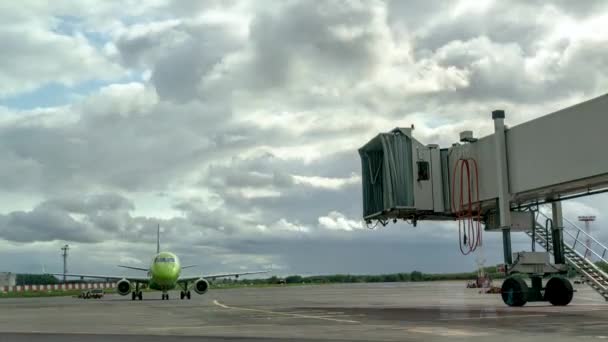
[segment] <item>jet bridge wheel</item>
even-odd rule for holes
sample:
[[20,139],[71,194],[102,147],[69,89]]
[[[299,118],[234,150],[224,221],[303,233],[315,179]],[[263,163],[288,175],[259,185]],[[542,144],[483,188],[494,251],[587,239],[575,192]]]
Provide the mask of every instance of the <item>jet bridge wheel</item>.
[[573,297],[573,288],[569,280],[565,278],[561,277],[552,277],[547,283],[545,289],[545,300],[549,301],[552,305],[559,306],[564,306],[568,305],[571,301]]
[[503,302],[509,306],[513,306],[517,307],[525,305],[527,302],[527,298],[529,289],[527,283],[520,277],[516,276],[512,276],[505,279],[502,286],[501,291]]

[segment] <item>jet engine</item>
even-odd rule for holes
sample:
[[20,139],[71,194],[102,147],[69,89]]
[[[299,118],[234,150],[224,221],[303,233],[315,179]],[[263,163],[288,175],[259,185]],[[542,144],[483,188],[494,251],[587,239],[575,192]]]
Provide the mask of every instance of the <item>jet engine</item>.
[[203,278],[199,278],[194,284],[194,289],[197,294],[201,295],[206,293],[209,287],[209,285],[208,281]]
[[121,295],[129,295],[127,294],[131,293],[131,284],[127,279],[123,279],[119,281],[118,282],[116,286],[117,292]]

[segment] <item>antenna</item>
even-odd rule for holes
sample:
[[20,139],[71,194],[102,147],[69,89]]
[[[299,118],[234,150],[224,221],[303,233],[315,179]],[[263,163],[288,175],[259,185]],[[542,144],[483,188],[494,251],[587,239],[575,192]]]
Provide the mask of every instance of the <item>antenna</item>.
[[61,248],[62,252],[63,262],[63,283],[66,283],[67,263],[67,259],[69,247],[70,246],[66,244]]
[[160,253],[160,224],[158,224],[157,229],[157,250],[156,252],[157,254]]

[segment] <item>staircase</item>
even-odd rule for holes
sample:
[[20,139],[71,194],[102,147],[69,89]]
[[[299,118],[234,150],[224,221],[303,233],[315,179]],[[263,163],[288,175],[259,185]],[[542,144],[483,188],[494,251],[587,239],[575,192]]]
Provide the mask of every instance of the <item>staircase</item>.
[[[587,233],[582,229],[570,221],[564,218],[564,222],[570,224],[564,227],[563,231],[564,241],[564,253],[566,262],[576,270],[584,279],[588,284],[608,301],[608,275],[599,268],[591,261],[585,258],[585,255],[590,256],[594,255],[600,261],[608,262],[605,258],[608,248]],[[544,226],[537,222],[534,237],[535,242],[551,253],[553,252],[552,239],[550,230],[547,232]],[[533,234],[530,230],[525,233],[532,238]],[[586,239],[591,241],[590,247],[585,244]],[[540,211],[540,216],[548,217]]]

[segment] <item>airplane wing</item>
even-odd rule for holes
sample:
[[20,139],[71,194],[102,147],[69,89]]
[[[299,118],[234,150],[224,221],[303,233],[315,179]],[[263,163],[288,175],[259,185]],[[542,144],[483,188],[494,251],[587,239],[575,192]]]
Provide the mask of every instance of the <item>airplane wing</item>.
[[[126,279],[130,281],[140,283],[146,284],[150,281],[148,277],[140,277],[120,276],[98,275],[76,274],[68,273],[64,276],[68,277],[89,278],[98,279],[117,280]],[[48,273],[55,276],[63,276],[63,273]]]
[[205,275],[193,277],[180,277],[177,282],[192,281],[196,280],[200,278],[210,279],[212,280],[217,278],[234,277],[238,277],[242,275],[260,274],[267,273],[270,271],[255,271],[251,272],[229,273],[221,274]]
[[119,265],[116,266],[123,268],[131,269],[135,270],[148,272],[149,270],[148,268],[144,268],[131,266]]

